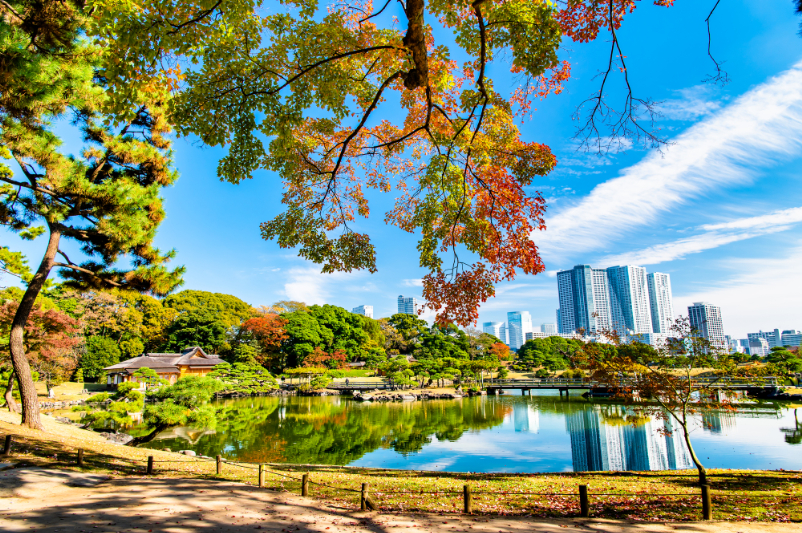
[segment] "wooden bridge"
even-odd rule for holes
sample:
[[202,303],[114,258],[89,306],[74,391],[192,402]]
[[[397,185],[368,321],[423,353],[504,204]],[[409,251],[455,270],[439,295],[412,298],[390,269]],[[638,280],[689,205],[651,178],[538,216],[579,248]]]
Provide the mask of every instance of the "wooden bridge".
[[[584,379],[487,379],[483,381],[483,385],[490,395],[503,390],[520,390],[525,394],[531,395],[531,390],[558,390],[562,394],[569,395],[570,390],[582,390],[589,391],[593,394],[602,394],[610,389],[608,384],[601,382]],[[768,377],[757,380],[730,378],[719,379],[715,378],[700,378],[692,380],[692,385],[697,386],[707,385],[710,389],[721,390],[746,391],[754,393],[770,393],[775,391],[780,387],[777,377]],[[343,391],[394,390],[399,388],[396,384],[385,381],[369,381],[349,380],[330,383],[326,388]],[[632,380],[622,379],[618,385],[624,387],[636,385]]]

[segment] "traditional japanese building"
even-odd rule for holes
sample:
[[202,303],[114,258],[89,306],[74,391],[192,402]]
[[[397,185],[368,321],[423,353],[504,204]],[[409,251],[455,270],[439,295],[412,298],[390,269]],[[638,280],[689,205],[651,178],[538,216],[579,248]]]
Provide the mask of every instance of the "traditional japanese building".
[[107,374],[107,385],[114,385],[133,380],[133,374],[141,368],[149,368],[156,372],[158,376],[172,384],[180,378],[192,375],[197,376],[203,376],[212,371],[215,366],[225,362],[217,356],[206,354],[199,346],[186,348],[180,353],[146,353],[141,356],[118,363],[104,369]]

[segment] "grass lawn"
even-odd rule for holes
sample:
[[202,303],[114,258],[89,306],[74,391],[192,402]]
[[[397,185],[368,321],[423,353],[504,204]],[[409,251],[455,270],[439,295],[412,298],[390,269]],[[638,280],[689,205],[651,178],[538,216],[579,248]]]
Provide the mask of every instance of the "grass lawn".
[[[382,510],[457,513],[461,511],[463,485],[470,484],[474,497],[474,511],[483,514],[509,514],[548,517],[577,516],[579,512],[578,485],[589,486],[591,516],[643,520],[698,520],[702,513],[695,472],[652,472],[518,474],[474,474],[272,464],[267,467],[266,486],[271,489],[300,492],[300,474],[309,473],[310,495],[351,508],[359,506],[359,489],[362,483],[369,483],[370,491]],[[148,455],[154,456],[157,477],[223,478],[253,484],[257,483],[257,465],[225,463],[221,476],[216,475],[214,462],[164,451],[126,447],[109,443],[93,432],[62,424],[45,415],[46,432],[32,431],[18,426],[19,417],[6,412],[0,412],[0,435],[12,434],[15,440],[10,461],[18,463],[76,469],[76,450],[85,449],[85,470],[104,472],[116,476],[143,476]],[[713,470],[710,477],[715,519],[726,520],[802,521],[802,472]]]

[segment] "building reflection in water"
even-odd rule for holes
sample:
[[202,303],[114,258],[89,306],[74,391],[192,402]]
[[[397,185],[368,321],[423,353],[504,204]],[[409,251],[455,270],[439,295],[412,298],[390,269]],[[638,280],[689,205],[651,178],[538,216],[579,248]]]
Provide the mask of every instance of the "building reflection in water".
[[538,433],[539,429],[539,412],[531,405],[523,403],[518,403],[513,406],[513,411],[512,415],[514,428],[515,432],[525,432]]
[[566,415],[567,428],[570,435],[574,471],[622,471],[671,470],[692,468],[690,456],[679,432],[673,431],[671,420],[666,421],[646,419],[635,420],[634,424],[624,408],[614,408],[609,412],[603,412],[599,405]]

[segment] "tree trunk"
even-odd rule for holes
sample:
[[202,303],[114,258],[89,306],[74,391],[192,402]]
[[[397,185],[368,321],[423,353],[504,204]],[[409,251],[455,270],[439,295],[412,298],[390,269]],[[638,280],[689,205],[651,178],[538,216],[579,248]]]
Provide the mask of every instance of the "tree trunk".
[[25,354],[24,343],[24,330],[35,301],[43,286],[52,268],[58,248],[61,235],[61,231],[51,225],[49,242],[41,263],[36,273],[31,280],[21,300],[12,323],[9,342],[12,362],[19,384],[22,408],[22,424],[32,429],[44,430],[40,416],[37,392],[33,381],[29,362]]
[[692,460],[698,471],[699,480],[699,484],[703,485],[707,484],[707,475],[705,467],[701,463],[696,454],[692,445],[689,432],[687,426],[687,419],[683,422],[680,422],[683,432],[683,436]]
[[425,0],[406,0],[406,14],[408,21],[408,28],[403,40],[404,45],[410,50],[415,67],[402,75],[405,87],[410,90],[428,86],[428,63],[424,27]]
[[159,425],[149,433],[143,436],[137,437],[130,441],[127,445],[130,446],[137,446],[141,444],[147,443],[155,439],[156,436],[163,431],[170,427],[167,425]]
[[5,393],[4,397],[7,406],[10,412],[19,414],[22,411],[15,401],[13,395],[14,384],[16,379],[15,373],[12,371],[10,374]]

